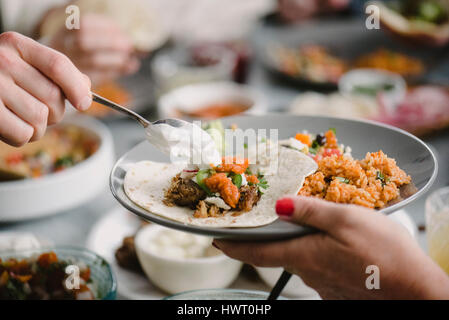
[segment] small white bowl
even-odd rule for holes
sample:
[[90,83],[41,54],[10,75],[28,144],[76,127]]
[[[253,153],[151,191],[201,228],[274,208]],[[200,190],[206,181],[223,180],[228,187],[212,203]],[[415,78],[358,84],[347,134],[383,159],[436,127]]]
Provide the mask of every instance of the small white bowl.
[[404,100],[407,89],[407,85],[404,79],[398,74],[383,70],[373,69],[354,69],[344,74],[339,80],[338,87],[341,94],[347,97],[353,97],[358,95],[362,95],[366,96],[366,94],[357,93],[354,90],[356,86],[362,87],[377,86],[387,84],[392,85],[391,89],[384,91],[380,91],[372,98],[375,100],[382,100],[387,113],[393,114],[398,104]]
[[10,222],[36,218],[62,212],[75,207],[92,199],[107,188],[109,175],[115,157],[111,133],[102,123],[90,117],[82,115],[77,115],[66,119],[59,125],[72,124],[85,129],[97,136],[100,144],[98,149],[93,155],[72,167],[60,172],[54,173],[35,179],[29,179],[6,182],[0,182],[0,222]]
[[240,103],[250,106],[244,113],[251,114],[263,114],[267,109],[267,104],[263,95],[247,86],[231,82],[210,82],[208,83],[194,84],[181,87],[169,92],[161,97],[158,101],[158,111],[161,119],[179,116],[177,110],[188,112],[217,103],[226,103],[231,102]]
[[168,293],[172,294],[189,290],[226,288],[236,279],[242,266],[242,262],[230,258],[222,254],[214,256],[201,258],[170,258],[155,254],[148,249],[148,244],[162,231],[167,229],[157,225],[148,225],[139,230],[135,239],[135,245],[138,258],[141,265],[146,275],[152,283]]

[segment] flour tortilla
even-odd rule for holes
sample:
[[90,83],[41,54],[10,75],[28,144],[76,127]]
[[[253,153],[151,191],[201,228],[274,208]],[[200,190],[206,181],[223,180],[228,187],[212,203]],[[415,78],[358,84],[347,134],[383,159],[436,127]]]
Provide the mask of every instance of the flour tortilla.
[[304,183],[305,177],[315,172],[317,168],[316,162],[306,155],[296,150],[280,147],[278,175],[265,176],[269,186],[255,207],[250,211],[234,217],[231,211],[222,217],[214,218],[193,218],[194,210],[186,207],[174,206],[166,206],[163,202],[165,190],[169,188],[172,178],[180,172],[185,166],[180,164],[162,163],[147,161],[143,161],[136,163],[127,171],[124,182],[125,193],[136,204],[154,214],[186,224],[207,227],[255,227],[268,224],[277,219],[274,207],[277,199],[285,195],[296,195]]

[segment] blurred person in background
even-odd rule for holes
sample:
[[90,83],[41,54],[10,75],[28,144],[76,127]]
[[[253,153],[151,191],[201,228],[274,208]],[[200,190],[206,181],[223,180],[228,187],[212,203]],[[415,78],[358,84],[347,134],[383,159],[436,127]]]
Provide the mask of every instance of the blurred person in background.
[[368,13],[373,13],[364,11],[367,5],[374,5],[378,7],[382,28],[388,31],[401,40],[417,45],[423,45],[433,47],[441,47],[449,43],[449,0],[378,0],[374,1],[370,0],[278,0],[277,5],[278,12],[282,19],[289,23],[301,22],[315,18],[319,18],[327,15],[345,12],[363,16]]
[[320,15],[338,12],[342,11],[348,8],[349,4],[351,0],[278,0],[278,9],[280,16],[288,22],[294,22],[303,21]]
[[[154,24],[154,17],[150,9],[143,0],[122,1],[116,0],[81,0],[77,1],[55,0],[1,0],[1,8],[3,31],[15,31],[33,38],[67,55],[81,71],[90,77],[94,85],[100,84],[137,71],[140,63],[136,52],[145,53],[151,51],[152,43],[159,40],[152,38],[151,33]],[[71,12],[66,12],[66,7],[71,4],[76,4],[80,9],[80,28],[71,30],[66,27],[66,20]]]

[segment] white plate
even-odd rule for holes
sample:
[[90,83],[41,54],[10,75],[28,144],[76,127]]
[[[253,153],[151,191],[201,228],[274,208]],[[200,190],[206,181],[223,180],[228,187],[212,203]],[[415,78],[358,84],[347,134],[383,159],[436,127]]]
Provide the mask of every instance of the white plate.
[[[144,275],[129,271],[119,266],[116,262],[114,255],[117,248],[121,246],[124,237],[135,234],[140,225],[139,219],[134,215],[122,208],[118,207],[106,214],[92,228],[86,243],[86,247],[98,254],[107,260],[111,266],[116,276],[118,285],[118,297],[123,299],[146,300],[160,299],[168,295],[153,285]],[[256,290],[263,291],[270,291],[272,286],[279,277],[282,270],[281,268],[255,268],[262,279],[250,279],[242,272],[237,279],[230,287],[236,289]],[[317,293],[312,289],[304,285],[301,279],[297,279],[293,278],[286,287],[282,295],[292,299],[320,299]],[[394,220],[402,224],[415,236],[416,225],[410,217],[403,209],[389,216]],[[294,286],[299,284],[302,284],[298,289]],[[266,269],[266,272],[260,269]]]

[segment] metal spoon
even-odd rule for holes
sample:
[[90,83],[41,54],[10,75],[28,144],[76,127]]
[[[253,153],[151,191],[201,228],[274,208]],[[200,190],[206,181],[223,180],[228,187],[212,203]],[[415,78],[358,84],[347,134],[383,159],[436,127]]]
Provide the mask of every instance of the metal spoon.
[[93,92],[92,91],[93,101],[94,101],[103,105],[107,107],[111,108],[124,114],[140,123],[145,129],[152,125],[161,124],[167,124],[173,127],[180,127],[184,126],[186,122],[182,120],[176,119],[170,119],[158,120],[154,122],[151,122],[147,120],[140,115],[133,111],[120,105],[109,100]]

